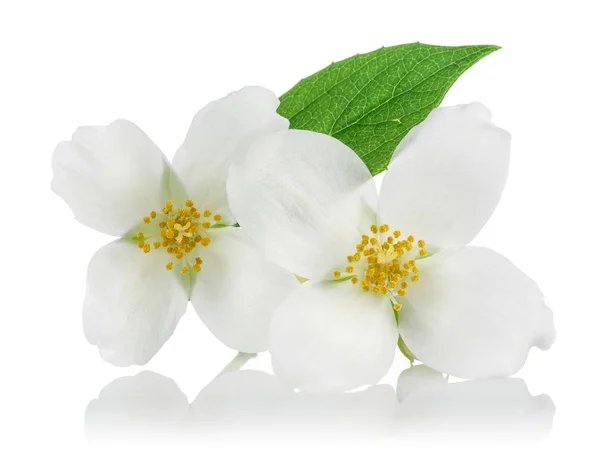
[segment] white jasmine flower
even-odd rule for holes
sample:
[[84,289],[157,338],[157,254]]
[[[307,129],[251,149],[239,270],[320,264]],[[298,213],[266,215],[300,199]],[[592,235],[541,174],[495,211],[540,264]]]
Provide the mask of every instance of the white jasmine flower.
[[288,121],[276,114],[278,98],[264,88],[248,87],[209,104],[196,115],[182,146],[177,152],[171,166],[159,148],[134,124],[123,119],[102,127],[82,127],[76,130],[71,141],[60,143],[54,152],[52,189],[66,201],[79,221],[87,226],[121,238],[100,249],[90,261],[83,313],[84,332],[90,343],[97,345],[103,359],[116,365],[146,364],[172,334],[190,299],[198,314],[212,332],[228,346],[243,352],[257,352],[267,349],[266,335],[272,311],[296,282],[291,274],[264,259],[244,237],[229,208],[224,188],[230,164],[246,152],[251,142],[263,134],[288,129]]
[[415,357],[438,371],[465,378],[511,375],[521,368],[531,347],[549,348],[554,338],[553,319],[536,284],[507,259],[489,249],[466,246],[486,223],[500,198],[508,172],[510,135],[490,123],[490,113],[480,104],[436,109],[400,143],[383,181],[379,199],[374,182],[364,164],[349,147],[328,136],[312,132],[288,130],[272,134],[256,142],[243,160],[232,167],[227,187],[231,207],[247,234],[263,249],[269,259],[311,281],[297,287],[275,312],[271,322],[269,346],[275,373],[298,388],[315,391],[346,390],[377,382],[388,371],[394,356],[399,333]]

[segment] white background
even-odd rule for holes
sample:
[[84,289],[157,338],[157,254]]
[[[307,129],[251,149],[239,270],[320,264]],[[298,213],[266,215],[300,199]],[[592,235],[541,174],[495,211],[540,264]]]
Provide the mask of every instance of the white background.
[[[507,256],[539,283],[554,314],[559,339],[549,352],[533,351],[519,377],[524,378],[532,394],[549,394],[556,406],[553,431],[544,442],[524,446],[560,455],[564,449],[585,449],[589,456],[597,433],[600,304],[598,298],[598,169],[598,16],[589,2],[383,1],[255,1],[241,2],[106,2],[1,2],[0,11],[0,95],[1,206],[0,421],[0,455],[45,455],[51,451],[76,455],[140,449],[140,444],[113,443],[109,448],[85,442],[83,420],[86,405],[113,379],[140,371],[139,366],[121,370],[104,363],[82,334],[81,313],[87,261],[110,238],[78,224],[62,200],[50,192],[50,158],[55,145],[79,126],[105,124],[122,117],[136,122],[170,157],[183,139],[194,113],[210,101],[248,84],[263,85],[280,95],[300,80],[334,61],[379,47],[417,41],[443,45],[496,44],[504,47],[466,72],[448,93],[444,105],[480,100],[493,110],[495,122],[513,134],[511,172],[502,203],[474,244],[492,247]],[[190,308],[172,337],[146,368],[174,379],[191,401],[235,354],[210,335]],[[383,383],[394,385],[399,372],[409,364],[399,356]],[[268,369],[268,356],[261,356],[252,366]],[[174,453],[185,445],[172,443],[159,453]],[[350,447],[345,454],[364,447],[340,443],[317,446]],[[402,444],[390,444],[387,452],[406,453]],[[207,444],[188,444],[194,452],[204,452]],[[495,452],[509,445],[490,445],[488,451]],[[510,443],[512,451],[522,444]]]

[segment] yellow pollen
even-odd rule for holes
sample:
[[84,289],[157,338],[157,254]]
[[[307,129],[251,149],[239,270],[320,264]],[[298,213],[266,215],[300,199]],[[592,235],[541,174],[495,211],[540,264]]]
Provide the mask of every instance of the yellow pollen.
[[398,303],[395,303],[393,306],[394,310],[396,311],[400,311],[402,307],[402,305]]
[[[425,251],[425,241],[421,239],[415,242],[415,238],[412,234],[402,239],[400,230],[395,230],[389,235],[382,235],[390,231],[390,227],[386,224],[378,225],[371,225],[370,230],[374,236],[367,234],[361,235],[361,242],[355,246],[357,250],[346,257],[348,265],[342,270],[333,271],[333,277],[337,279],[342,278],[343,271],[347,274],[353,274],[357,271],[363,271],[364,273],[351,277],[350,282],[358,285],[366,292],[372,292],[379,295],[406,296],[410,284],[419,281],[417,261]],[[403,305],[396,303],[393,308],[399,311]],[[419,247],[418,252],[413,251],[413,243]],[[360,262],[364,262],[364,270],[360,266]]]
[[[211,222],[201,222],[200,217],[213,215],[208,209],[201,213],[194,207],[194,201],[187,199],[182,207],[175,208],[172,201],[165,202],[161,214],[156,211],[149,212],[149,216],[143,217],[144,225],[156,224],[156,226],[137,232],[137,236],[133,238],[144,253],[149,253],[152,247],[156,250],[163,248],[168,254],[172,255],[178,260],[182,260],[181,269],[181,274],[187,274],[192,270],[196,272],[200,272],[202,261],[200,257],[195,257],[195,263],[186,256],[195,254],[198,245],[207,246],[211,243],[209,238],[200,233],[200,228],[211,228]],[[174,262],[170,262],[165,265],[166,270],[173,270],[178,265]],[[221,221],[221,216],[215,213],[214,220]]]

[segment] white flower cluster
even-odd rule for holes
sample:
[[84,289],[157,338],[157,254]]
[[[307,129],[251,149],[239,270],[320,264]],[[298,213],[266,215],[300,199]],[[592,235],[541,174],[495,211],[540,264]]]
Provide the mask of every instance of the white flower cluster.
[[537,285],[506,258],[486,248],[467,246],[488,220],[501,197],[508,171],[510,135],[490,122],[490,113],[481,103],[436,109],[404,138],[395,151],[379,193],[366,165],[350,148],[327,134],[289,129],[289,122],[277,114],[278,98],[265,88],[248,87],[207,105],[194,118],[186,138],[170,164],[158,147],[134,124],[119,120],[107,126],[78,128],[70,141],[60,143],[54,152],[52,189],[66,201],[81,224],[121,238],[100,249],[89,262],[83,317],[85,335],[106,361],[121,366],[146,364],[172,334],[189,301],[208,328],[226,345],[241,352],[271,351],[274,372],[286,383],[305,391],[345,391],[378,382],[391,367],[399,339],[406,353],[438,371],[464,378],[507,376],[521,369],[532,346],[548,349],[554,339],[553,318]]

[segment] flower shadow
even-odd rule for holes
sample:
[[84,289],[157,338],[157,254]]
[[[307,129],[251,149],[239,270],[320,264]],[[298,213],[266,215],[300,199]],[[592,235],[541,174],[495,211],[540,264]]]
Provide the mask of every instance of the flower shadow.
[[134,376],[119,378],[108,384],[88,406],[85,415],[86,436],[90,439],[110,440],[117,439],[146,440],[197,439],[201,440],[278,439],[419,439],[430,440],[480,437],[486,439],[540,438],[551,432],[554,406],[550,398],[544,395],[532,397],[521,379],[500,379],[471,381],[448,384],[444,376],[419,365],[403,371],[398,381],[397,394],[390,385],[377,385],[358,392],[339,394],[316,394],[297,392],[280,382],[276,377],[260,371],[244,370],[221,375],[204,388],[191,404],[172,379],[146,370]]

